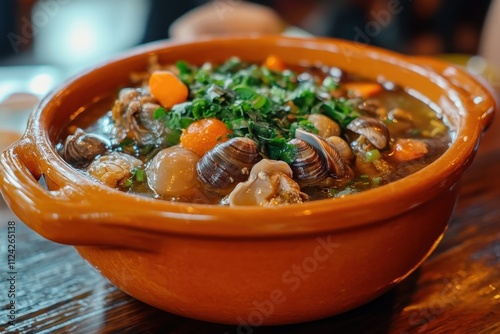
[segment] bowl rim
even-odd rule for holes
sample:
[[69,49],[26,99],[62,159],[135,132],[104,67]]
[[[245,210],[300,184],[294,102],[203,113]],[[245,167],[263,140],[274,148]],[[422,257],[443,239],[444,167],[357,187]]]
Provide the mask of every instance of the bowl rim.
[[[455,67],[442,61],[411,57],[371,46],[363,46],[364,57],[372,57],[391,66],[400,66],[436,81],[453,96],[460,120],[456,126],[456,137],[443,155],[422,170],[380,187],[339,198],[326,199],[288,206],[274,207],[227,207],[219,205],[184,203],[174,203],[125,193],[90,180],[66,163],[57,153],[49,137],[48,124],[43,123],[49,110],[57,108],[58,100],[72,94],[70,89],[80,81],[95,72],[115,64],[165,50],[170,50],[195,44],[204,47],[217,43],[229,43],[235,39],[255,45],[269,43],[283,47],[300,45],[309,49],[339,47],[356,48],[355,43],[331,38],[305,38],[277,36],[250,35],[209,38],[186,42],[160,41],[141,46],[79,74],[55,89],[43,99],[31,116],[26,133],[17,146],[28,146],[38,150],[47,175],[52,178],[63,180],[62,188],[49,192],[57,197],[80,198],[82,202],[67,206],[65,213],[68,217],[98,224],[154,232],[192,234],[202,236],[271,236],[322,232],[354,227],[387,219],[414,208],[454,186],[470,163],[478,146],[481,134],[489,124],[496,105],[490,100],[491,110],[482,110],[466,96],[459,85],[451,81],[455,72],[463,73]],[[92,210],[89,203],[98,203],[106,196],[111,196],[122,205],[112,205],[94,211],[94,217],[89,217],[88,210]],[[331,214],[339,215],[343,220],[332,222]],[[389,207],[381,209],[381,203],[394,203]],[[363,203],[363,210],[352,210],[360,205],[355,203]],[[444,77],[445,70],[449,72],[450,78]],[[46,172],[49,165],[52,172]],[[163,223],[166,218],[170,224]]]

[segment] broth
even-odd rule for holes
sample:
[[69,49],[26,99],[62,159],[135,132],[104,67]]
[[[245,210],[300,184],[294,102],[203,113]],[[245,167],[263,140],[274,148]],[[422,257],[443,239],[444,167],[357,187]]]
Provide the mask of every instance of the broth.
[[[378,187],[416,172],[435,160],[449,147],[451,140],[450,131],[438,114],[427,105],[393,84],[372,82],[329,67],[293,67],[282,64],[278,58],[270,56],[264,64],[248,64],[233,57],[221,65],[207,63],[199,67],[184,62],[163,66],[155,64],[146,72],[132,75],[133,83],[118,94],[112,93],[87,108],[70,122],[57,148],[64,159],[88,177],[131,194],[173,201],[229,205],[281,205],[342,196]],[[159,91],[154,81],[156,77],[169,83]],[[187,97],[181,98],[183,85],[187,88]]]

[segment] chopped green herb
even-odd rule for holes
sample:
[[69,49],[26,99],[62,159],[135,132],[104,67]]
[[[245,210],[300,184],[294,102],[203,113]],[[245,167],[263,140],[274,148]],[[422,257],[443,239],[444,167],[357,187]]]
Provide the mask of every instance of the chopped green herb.
[[156,120],[160,119],[166,116],[167,112],[165,108],[161,107],[160,107],[155,110],[153,115],[153,119]]
[[276,160],[282,160],[290,164],[296,158],[297,150],[295,146],[287,143],[287,141],[283,138],[271,138],[267,143],[267,150],[270,158]]
[[324,86],[331,91],[332,90],[334,90],[338,88],[338,84],[335,80],[335,79],[329,76],[327,76],[323,81],[322,83],[323,85]]
[[142,167],[136,167],[131,171],[132,175],[120,186],[123,188],[130,188],[135,185],[134,184],[138,183],[142,183],[147,181],[147,179],[145,171]]
[[168,128],[166,142],[171,145],[177,144],[182,130],[194,121],[205,118],[217,118],[223,121],[233,132],[232,136],[245,136],[256,140],[264,156],[275,159],[291,162],[297,153],[295,147],[287,143],[294,135],[298,127],[310,132],[319,133],[311,122],[307,121],[307,115],[314,113],[321,113],[339,123],[342,128],[359,115],[346,102],[335,99],[330,93],[338,85],[332,77],[321,79],[311,75],[298,80],[298,74],[290,70],[272,71],[265,67],[246,63],[235,57],[220,65],[214,65],[207,63],[199,67],[180,60],[176,65],[180,72],[182,81],[188,85],[190,94],[188,102],[176,105],[170,111],[160,108],[155,111],[154,118],[163,120]]
[[183,131],[175,129],[170,131],[169,132],[165,138],[166,143],[168,146],[172,146],[178,144],[180,140],[180,137]]
[[191,67],[187,62],[181,60],[176,62],[176,66],[178,69],[180,74],[189,74],[192,72]]
[[184,129],[188,127],[189,125],[195,121],[195,119],[190,117],[181,117],[180,121],[179,119],[179,124],[182,129]]

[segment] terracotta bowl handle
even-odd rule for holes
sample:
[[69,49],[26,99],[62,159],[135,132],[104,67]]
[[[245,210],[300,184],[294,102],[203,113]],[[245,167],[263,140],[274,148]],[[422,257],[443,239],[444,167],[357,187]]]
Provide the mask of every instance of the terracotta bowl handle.
[[495,110],[498,110],[499,102],[497,94],[490,83],[484,78],[471,74],[461,67],[438,59],[425,57],[414,57],[409,61],[421,66],[430,68],[449,81],[456,90],[457,90],[467,103],[466,107],[468,111],[472,112],[477,116],[482,128],[483,132],[487,130],[492,123]]
[[[52,179],[49,164],[40,157],[40,149],[29,135],[25,135],[22,139],[3,152],[0,158],[0,189],[6,201],[14,213],[31,228],[41,235],[50,240],[63,244],[93,246],[118,246],[137,249],[151,250],[147,245],[155,244],[148,240],[143,239],[151,237],[147,235],[141,236],[133,231],[121,228],[112,222],[112,218],[105,212],[94,211],[96,201],[87,187],[72,187],[67,180],[59,179],[55,183]],[[52,185],[49,190],[38,181],[44,175],[47,183]],[[93,219],[88,219],[90,215]]]

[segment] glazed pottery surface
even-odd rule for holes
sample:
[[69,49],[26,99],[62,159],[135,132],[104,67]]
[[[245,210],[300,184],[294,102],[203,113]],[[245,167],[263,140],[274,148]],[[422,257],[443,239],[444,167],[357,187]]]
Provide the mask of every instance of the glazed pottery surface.
[[[429,255],[443,235],[457,199],[459,180],[473,159],[482,134],[491,122],[497,104],[486,86],[461,69],[437,60],[409,57],[355,43],[329,39],[305,39],[276,36],[252,36],[210,39],[187,43],[155,43],[78,76],[45,98],[32,116],[26,134],[1,155],[0,188],[8,204],[20,219],[44,237],[57,242],[73,245],[84,258],[115,285],[135,298],[172,313],[209,321],[253,326],[309,321],[343,312],[376,298],[410,274]],[[249,61],[261,62],[268,54],[275,54],[289,64],[327,64],[367,78],[388,80],[408,89],[411,94],[424,100],[443,115],[456,135],[453,143],[446,153],[428,167],[399,181],[368,191],[340,198],[276,208],[250,207],[240,208],[168,202],[129,195],[99,184],[81,175],[59,157],[54,148],[68,122],[93,101],[127,84],[130,72],[144,70],[151,55],[157,55],[161,63],[170,63],[181,59],[200,64],[205,61],[222,61],[233,55]],[[37,181],[43,175],[48,189],[43,188]]]

